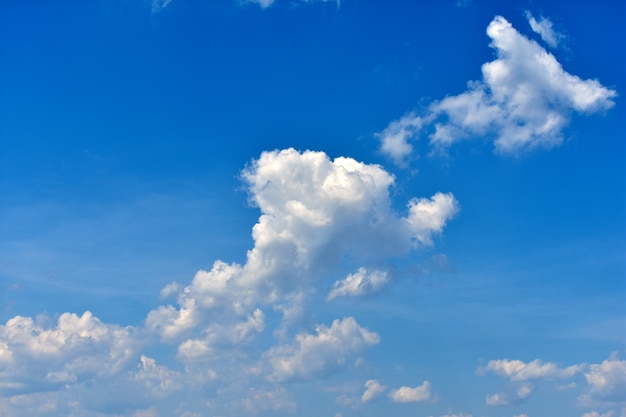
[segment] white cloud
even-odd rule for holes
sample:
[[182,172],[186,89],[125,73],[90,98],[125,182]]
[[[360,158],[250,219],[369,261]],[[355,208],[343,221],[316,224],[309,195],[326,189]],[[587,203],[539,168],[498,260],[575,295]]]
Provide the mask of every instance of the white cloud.
[[528,415],[526,414],[521,414],[514,416],[515,417],[528,417]]
[[256,334],[261,333],[265,327],[265,315],[260,309],[256,309],[245,320],[237,322],[230,322],[226,324],[218,323],[212,323],[203,330],[203,337],[184,341],[179,347],[178,352],[178,358],[185,360],[192,360],[204,358],[210,355],[221,352],[224,349],[229,349],[235,346],[240,346],[253,339]]
[[141,354],[140,363],[137,370],[132,379],[145,385],[147,392],[156,397],[163,397],[175,391],[180,391],[183,387],[182,383],[183,379],[181,374],[171,370],[164,366],[157,365],[155,360]]
[[[452,194],[437,193],[431,198],[412,199],[408,204],[406,218],[392,211],[389,190],[395,179],[380,166],[367,164],[343,157],[331,160],[322,152],[288,150],[265,152],[242,172],[242,178],[249,192],[250,201],[260,209],[261,215],[252,230],[254,246],[247,254],[245,265],[216,261],[211,270],[198,272],[190,285],[178,292],[178,309],[173,306],[162,306],[150,312],[146,320],[146,327],[166,341],[180,341],[193,329],[207,324],[218,315],[221,323],[229,322],[233,325],[261,305],[272,305],[274,309],[285,312],[285,320],[299,315],[307,294],[319,285],[319,277],[332,270],[346,256],[358,261],[369,262],[406,253],[416,246],[432,244],[432,239],[458,211],[458,204]],[[332,298],[341,295],[356,295],[379,290],[388,280],[387,272],[364,269],[367,273],[359,273],[335,285]],[[163,291],[169,295],[173,287],[169,284]]]
[[440,417],[472,417],[472,415],[470,414],[466,414],[461,413],[457,414],[449,414],[443,415]]
[[160,335],[162,340],[167,341],[174,341],[186,332],[196,326],[198,321],[195,305],[195,302],[189,302],[187,307],[183,307],[177,310],[173,305],[164,306],[160,306],[156,309],[150,311],[146,319],[145,325],[147,329]]
[[432,395],[431,390],[431,385],[429,381],[425,381],[420,385],[415,387],[403,386],[397,389],[390,392],[389,396],[394,402],[401,403],[418,402],[422,402],[426,401],[430,399]]
[[553,23],[549,19],[542,17],[537,21],[529,11],[525,11],[525,15],[533,31],[541,36],[542,40],[551,47],[553,48],[557,47],[559,43],[563,38],[563,34],[556,32],[553,28]]
[[589,365],[588,369],[584,374],[588,387],[587,391],[578,399],[583,405],[594,404],[626,404],[626,361],[619,359],[617,353],[613,353],[608,359],[599,364],[593,364]]
[[386,271],[374,270],[369,271],[366,269],[361,267],[356,273],[350,274],[343,280],[337,281],[333,284],[332,288],[327,297],[327,300],[331,300],[337,297],[346,296],[353,297],[376,293],[389,283],[390,279]]
[[516,394],[518,399],[524,399],[528,397],[533,392],[534,388],[532,385],[526,384],[522,384],[517,390]]
[[560,368],[555,364],[549,362],[545,363],[538,359],[536,359],[528,363],[518,360],[500,359],[502,360],[490,360],[486,366],[478,369],[477,373],[481,375],[491,372],[508,378],[512,381],[525,381],[535,379],[545,379],[568,378],[573,376],[583,371],[586,365],[582,364],[574,365],[564,368]]
[[431,145],[436,149],[443,149],[464,138],[481,137],[493,139],[496,152],[512,154],[525,150],[557,146],[563,141],[563,129],[567,126],[572,112],[589,114],[612,107],[616,92],[603,86],[595,79],[584,80],[565,71],[555,57],[535,42],[522,35],[503,17],[497,15],[488,26],[487,32],[498,58],[482,65],[483,80],[468,83],[468,90],[458,95],[449,96],[440,101],[433,102],[425,114],[410,113],[398,120],[390,123],[388,127],[377,135],[381,141],[381,150],[398,163],[403,162],[411,151],[409,140],[417,138],[422,131],[435,128],[429,136]]
[[367,380],[365,384],[366,391],[363,393],[360,400],[364,403],[371,401],[377,397],[384,392],[386,388],[384,385],[380,384],[378,380]]
[[296,380],[305,380],[330,374],[346,366],[349,360],[366,348],[379,343],[379,335],[359,326],[355,319],[350,316],[341,320],[334,320],[330,328],[320,324],[316,329],[315,334],[298,334],[292,344],[273,347],[264,355],[272,370],[270,379],[275,381]]
[[175,295],[180,291],[181,287],[179,283],[175,282],[172,282],[168,284],[160,291],[160,298],[162,299],[166,299],[172,296],[173,295]]
[[491,406],[497,406],[504,405],[508,404],[508,401],[504,395],[496,393],[497,394],[491,394],[486,396],[486,400],[485,401],[486,405]]
[[390,123],[388,127],[375,135],[381,140],[381,152],[391,157],[394,162],[398,165],[403,165],[406,159],[413,151],[412,145],[408,143],[409,139],[418,135],[423,125],[423,120],[412,111],[401,118]]
[[424,245],[432,245],[432,234],[441,233],[447,221],[451,218],[455,216],[458,211],[458,203],[452,194],[436,193],[431,199],[421,198],[411,200],[408,205],[409,209],[409,215],[406,219],[410,230],[412,230],[414,237],[418,242]]
[[582,417],[612,417],[614,413],[612,412],[614,411],[609,411],[605,413],[600,413],[597,411],[590,411],[592,412],[588,412],[582,415]]
[[[254,242],[243,264],[216,261],[209,270],[199,271],[187,285],[169,283],[161,291],[161,298],[176,298],[171,304],[161,305],[147,313],[143,328],[123,327],[102,323],[88,311],[81,316],[66,312],[50,325],[43,320],[17,316],[0,327],[0,393],[14,396],[25,395],[19,415],[45,415],[30,402],[57,407],[56,415],[71,415],[84,407],[100,410],[109,407],[95,392],[106,392],[116,403],[110,407],[125,411],[126,415],[152,413],[154,402],[165,402],[178,391],[212,385],[219,377],[221,404],[229,404],[245,413],[251,408],[290,411],[293,403],[280,387],[251,389],[255,381],[279,382],[324,377],[359,362],[362,351],[379,342],[379,334],[360,326],[353,317],[333,321],[329,326],[319,325],[313,333],[295,333],[309,321],[300,319],[306,314],[309,299],[319,288],[330,287],[333,281],[325,281],[346,267],[364,266],[334,285],[331,297],[364,295],[378,291],[390,281],[389,272],[371,267],[391,256],[403,255],[420,246],[429,245],[458,210],[458,204],[451,194],[436,193],[432,198],[412,199],[402,214],[392,208],[390,191],[395,178],[378,165],[370,165],[343,157],[332,160],[322,152],[286,150],[264,153],[243,171],[242,177],[251,201],[262,213],[251,231]],[[171,368],[141,353],[142,346],[161,343],[173,344],[181,369]],[[251,345],[269,324],[275,325],[276,346],[253,349]],[[369,380],[359,402],[371,400],[385,389],[376,380]],[[0,409],[16,410],[15,405],[0,400]],[[283,317],[278,323],[275,316],[266,319],[264,310]],[[51,395],[36,396],[47,390]]]
[[92,377],[108,377],[119,374],[126,369],[131,361],[136,357],[140,344],[135,335],[135,329],[104,324],[88,311],[81,316],[69,313],[65,313],[58,317],[57,325],[53,327],[34,322],[32,318],[17,316],[11,319],[4,325],[0,325],[0,353],[3,364],[0,374],[0,390],[17,391],[32,391],[61,384],[73,384]]

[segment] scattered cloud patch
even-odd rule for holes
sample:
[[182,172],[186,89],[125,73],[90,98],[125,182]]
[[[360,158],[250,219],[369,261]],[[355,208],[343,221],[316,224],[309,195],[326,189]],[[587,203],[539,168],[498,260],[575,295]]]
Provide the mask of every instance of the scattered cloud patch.
[[390,392],[389,395],[393,402],[401,403],[424,402],[430,400],[432,395],[431,390],[431,384],[429,381],[425,381],[420,385],[415,387],[403,386]]
[[378,380],[368,380],[365,384],[366,391],[362,394],[361,399],[362,402],[365,403],[369,402],[376,398],[386,390],[386,388],[384,385],[380,384]]
[[585,379],[588,385],[588,389],[579,399],[580,403],[584,405],[592,405],[596,404],[607,405],[612,405],[617,404],[622,405],[626,405],[626,360],[620,360],[617,353],[613,353],[610,357],[599,364],[590,364],[584,375]]
[[410,112],[401,118],[392,122],[382,131],[374,135],[381,141],[380,151],[384,154],[392,158],[393,162],[398,165],[404,165],[408,156],[413,153],[413,147],[408,141],[419,133],[423,125],[423,119],[414,112]]
[[299,380],[306,380],[334,373],[348,365],[351,358],[353,358],[366,348],[379,343],[380,339],[378,334],[361,327],[354,318],[349,317],[339,320],[334,320],[330,327],[319,325],[316,329],[314,334],[298,334],[293,343],[272,348],[264,355],[272,370],[269,378],[274,381]]
[[388,271],[372,270],[369,271],[362,267],[356,273],[348,275],[344,280],[337,281],[333,284],[332,288],[327,297],[328,301],[344,296],[350,297],[354,297],[377,293],[390,282]]
[[535,379],[546,379],[569,378],[583,371],[587,365],[584,364],[574,365],[564,368],[559,368],[556,364],[548,362],[545,363],[538,359],[536,359],[528,363],[518,360],[500,359],[502,360],[490,360],[486,366],[478,369],[477,374],[482,375],[491,372],[501,376],[509,378],[512,381],[525,381]]
[[[558,146],[563,140],[563,129],[568,125],[571,113],[590,114],[612,108],[616,92],[601,85],[599,81],[592,79],[584,80],[565,71],[556,58],[537,43],[522,35],[504,17],[496,16],[488,26],[487,31],[497,55],[496,59],[482,65],[483,80],[469,82],[467,91],[432,103],[424,114],[409,113],[398,120],[391,122],[388,127],[376,135],[382,144],[380,150],[400,165],[411,154],[412,147],[408,140],[417,140],[425,130],[429,132],[430,144],[434,150],[443,151],[456,142],[466,139],[479,137],[492,139],[497,153],[515,154],[521,151]],[[547,19],[536,23],[542,28],[547,27]],[[550,36],[546,29],[542,29],[545,36]]]
[[485,401],[486,405],[491,406],[496,406],[507,405],[508,401],[504,395],[496,393],[497,394],[490,394],[486,396],[486,400]]
[[592,412],[588,412],[582,415],[582,417],[612,417],[614,413],[612,412],[614,411],[609,411],[605,413],[601,413],[597,411],[590,411]]
[[528,397],[534,391],[534,387],[532,385],[528,384],[523,384],[517,389],[516,394],[518,399],[524,399]]
[[89,311],[80,316],[70,313],[60,315],[55,326],[35,322],[32,318],[17,316],[7,321],[6,325],[0,325],[0,362],[2,369],[0,373],[0,392],[17,393],[24,391],[30,392],[49,389],[56,386],[77,384],[87,379],[96,377],[107,378],[122,373],[132,361],[136,359],[143,343],[138,340],[135,328],[104,324]]

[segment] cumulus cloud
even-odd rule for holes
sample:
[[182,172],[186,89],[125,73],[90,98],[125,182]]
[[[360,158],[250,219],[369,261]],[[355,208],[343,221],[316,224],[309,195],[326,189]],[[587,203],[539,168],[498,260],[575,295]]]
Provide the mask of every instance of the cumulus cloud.
[[431,384],[429,381],[425,381],[420,385],[415,387],[403,386],[390,392],[389,396],[394,402],[398,403],[421,402],[428,401],[432,397],[431,388]]
[[203,330],[203,337],[199,338],[189,339],[180,344],[178,350],[178,355],[180,359],[189,360],[204,358],[211,355],[234,346],[240,346],[249,341],[257,334],[263,332],[265,325],[265,314],[259,309],[255,309],[245,320],[238,322],[232,322],[225,325],[221,323],[212,323]]
[[587,391],[578,399],[583,405],[602,404],[626,404],[626,361],[619,359],[617,353],[613,353],[610,357],[599,364],[593,364],[589,365],[588,369],[584,374],[588,387]]
[[[468,83],[467,91],[432,103],[424,114],[410,113],[395,121],[377,135],[381,142],[381,151],[389,156],[397,163],[404,161],[413,150],[408,140],[417,139],[424,130],[428,130],[431,146],[435,149],[444,150],[455,142],[469,138],[481,137],[493,140],[496,152],[507,154],[514,154],[524,150],[555,147],[563,141],[563,130],[568,124],[572,112],[589,114],[613,107],[616,92],[603,86],[595,79],[584,80],[565,71],[556,58],[537,43],[520,34],[504,17],[496,16],[488,26],[487,31],[497,55],[496,59],[482,65],[482,80]],[[535,24],[543,37],[558,36],[553,32],[547,31],[549,21],[543,20]]]
[[543,41],[551,47],[553,48],[557,47],[559,43],[563,38],[563,34],[556,32],[553,27],[553,23],[549,19],[542,17],[539,18],[539,20],[535,19],[533,15],[529,11],[525,11],[525,15],[532,29],[535,33],[539,34]]
[[140,363],[136,372],[132,377],[132,379],[144,384],[147,392],[156,397],[163,397],[168,395],[173,392],[181,390],[183,386],[182,382],[183,378],[180,373],[173,371],[162,365],[157,365],[155,360],[142,354],[140,358]]
[[535,379],[546,379],[569,378],[583,371],[586,365],[582,364],[574,365],[564,368],[560,368],[555,364],[550,362],[546,362],[536,359],[528,363],[518,360],[500,359],[502,360],[490,360],[487,365],[477,370],[478,375],[483,375],[487,373],[492,372],[498,375],[509,378],[512,381],[525,381]]
[[534,387],[527,383],[522,383],[514,392],[507,394],[501,393],[487,394],[485,401],[486,405],[492,406],[496,406],[507,405],[513,401],[517,401],[522,400],[530,396],[534,389]]
[[412,145],[408,142],[410,138],[415,137],[420,131],[423,125],[423,119],[414,112],[410,112],[401,118],[390,123],[383,131],[376,134],[381,142],[381,152],[391,157],[394,162],[398,165],[403,165],[408,157],[413,151]]
[[[220,378],[222,399],[245,414],[252,409],[291,411],[293,404],[286,392],[274,385],[266,389],[251,389],[252,380],[270,384],[324,377],[357,363],[366,349],[379,343],[379,334],[359,325],[353,317],[334,320],[329,326],[319,325],[311,332],[298,331],[313,321],[297,320],[306,312],[308,300],[320,288],[331,288],[328,298],[374,294],[390,282],[390,272],[370,266],[430,244],[459,209],[453,194],[437,193],[430,198],[415,198],[408,201],[402,213],[393,208],[390,196],[395,177],[380,167],[343,157],[332,159],[322,152],[288,150],[265,152],[245,168],[240,176],[253,204],[261,213],[252,230],[253,245],[242,264],[218,260],[207,270],[198,271],[188,284],[168,283],[159,294],[172,302],[149,310],[142,327],[124,327],[103,323],[87,311],[81,316],[70,313],[61,314],[56,323],[18,316],[0,326],[0,393],[15,397],[26,394],[19,412],[9,411],[7,415],[48,415],[31,405],[48,403],[57,410],[49,415],[72,415],[67,398],[82,398],[76,408],[129,410],[125,415],[153,413],[148,405],[166,401],[174,393],[188,388],[205,386]],[[171,368],[140,352],[146,345],[167,343],[166,351],[173,351],[182,368]],[[360,401],[370,401],[386,389],[375,380],[368,380]],[[429,384],[420,387],[399,389],[399,398],[429,396]],[[270,325],[276,325],[274,345],[251,346]],[[89,389],[95,385],[103,392],[111,393],[116,404],[106,404]],[[0,401],[0,409],[17,410],[15,403]],[[346,267],[357,271],[345,276]],[[338,273],[347,278],[334,282]],[[49,390],[57,395],[38,395]]]
[[47,389],[52,386],[77,383],[88,378],[99,377],[105,378],[120,374],[136,356],[141,344],[136,337],[134,328],[129,327],[123,328],[118,326],[105,324],[88,311],[81,316],[66,312],[59,317],[55,327],[34,322],[32,318],[17,316],[7,321],[6,325],[0,325],[0,391],[16,392],[25,391],[33,392],[39,389]]
[[368,347],[379,343],[379,335],[360,326],[354,318],[348,317],[340,320],[334,320],[330,328],[320,324],[315,330],[315,334],[298,334],[292,344],[273,347],[264,355],[272,370],[270,379],[275,381],[298,380],[305,380],[328,375],[348,365],[350,359]]
[[335,298],[343,296],[353,297],[376,293],[389,283],[390,279],[387,271],[375,270],[369,271],[362,267],[356,273],[350,274],[343,280],[337,281],[333,284],[332,288],[327,297],[329,301]]
[[377,397],[384,392],[386,388],[384,385],[380,384],[378,380],[367,380],[365,384],[366,391],[363,393],[360,400],[364,403],[371,401]]
[[[415,247],[431,245],[434,236],[442,232],[444,226],[458,211],[458,203],[452,194],[437,193],[430,198],[415,198],[408,202],[406,217],[392,211],[389,191],[395,178],[378,165],[369,165],[350,158],[340,157],[332,160],[322,152],[288,150],[265,152],[242,172],[242,179],[249,192],[250,202],[260,209],[261,215],[252,230],[254,245],[248,252],[245,265],[216,261],[211,270],[198,272],[190,284],[178,292],[178,307],[162,306],[149,312],[145,326],[166,341],[181,341],[191,329],[206,325],[219,314],[220,322],[227,321],[234,325],[261,305],[270,305],[286,314],[297,315],[297,307],[304,304],[305,295],[320,284],[319,277],[330,271],[346,256],[366,262],[406,253]],[[330,297],[359,295],[379,291],[389,280],[387,272],[365,268],[334,285]],[[176,285],[169,283],[164,292],[169,295]]]

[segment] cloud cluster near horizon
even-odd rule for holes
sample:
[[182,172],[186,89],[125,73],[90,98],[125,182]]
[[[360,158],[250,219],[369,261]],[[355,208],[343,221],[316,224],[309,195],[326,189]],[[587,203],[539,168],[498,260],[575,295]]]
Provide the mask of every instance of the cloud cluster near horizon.
[[[491,360],[484,366],[478,368],[476,373],[482,376],[492,373],[505,378],[513,383],[513,392],[488,394],[484,403],[490,406],[497,406],[506,405],[513,401],[521,400],[529,397],[535,389],[533,381],[545,381],[570,380],[577,375],[583,375],[587,384],[586,388],[578,397],[578,402],[581,407],[602,406],[606,407],[615,406],[626,406],[626,360],[621,360],[615,351],[608,358],[599,364],[588,364],[584,363],[563,367],[551,362],[546,362],[536,359],[527,363],[520,360],[511,360],[505,359]],[[576,386],[575,381],[561,387],[561,389],[568,389]]]
[[[614,105],[615,91],[603,86],[595,79],[584,80],[565,71],[556,58],[536,42],[519,33],[504,17],[496,16],[488,26],[487,34],[491,39],[491,47],[496,51],[497,59],[482,65],[482,80],[469,82],[467,91],[431,103],[424,112],[413,111],[392,122],[382,131],[376,134],[380,142],[380,150],[399,165],[406,164],[414,150],[411,142],[427,133],[433,151],[444,151],[458,141],[474,138],[486,138],[493,141],[496,153],[513,154],[527,150],[558,146],[563,140],[563,130],[568,124],[572,113],[590,114],[608,109]],[[530,26],[552,47],[556,47],[561,36],[553,30],[551,22],[543,18],[538,21],[528,12]]]
[[[15,317],[0,327],[0,392],[12,398],[58,392],[57,400],[78,395],[96,380],[102,390],[112,389],[108,384],[120,385],[138,401],[166,397],[186,386],[213,386],[218,380],[224,391],[241,398],[229,411],[250,409],[289,410],[295,405],[281,384],[322,378],[358,365],[362,352],[381,341],[379,334],[362,326],[351,316],[336,318],[330,325],[320,324],[310,325],[308,305],[321,288],[330,288],[324,299],[330,303],[337,297],[360,297],[382,291],[391,282],[389,272],[378,265],[433,243],[433,239],[458,212],[458,203],[452,194],[437,193],[430,198],[413,198],[407,202],[404,213],[397,213],[392,207],[390,191],[396,179],[380,166],[367,164],[345,157],[330,159],[324,152],[286,150],[265,152],[242,171],[241,178],[249,193],[249,201],[262,212],[252,230],[254,245],[247,253],[244,265],[215,260],[212,269],[198,271],[188,285],[170,283],[161,290],[162,299],[176,297],[176,304],[161,305],[149,311],[142,327],[123,327],[103,323],[87,311],[81,317],[71,313],[62,313],[55,326],[46,318]],[[171,369],[143,354],[144,348],[157,345],[173,347],[182,370]],[[421,401],[430,397],[430,385],[426,384],[415,388],[403,387],[389,394],[397,402]],[[262,336],[272,342],[263,350],[253,355],[251,347]],[[380,394],[382,387],[370,384],[363,398],[367,401]],[[252,381],[243,395],[240,381]],[[345,276],[343,270],[354,267],[353,272],[339,280],[331,278]],[[84,405],[97,411],[100,405]]]

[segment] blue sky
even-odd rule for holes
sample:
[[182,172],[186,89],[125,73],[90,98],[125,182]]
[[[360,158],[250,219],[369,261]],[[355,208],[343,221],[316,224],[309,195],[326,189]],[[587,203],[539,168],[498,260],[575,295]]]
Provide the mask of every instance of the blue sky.
[[0,6],[0,412],[4,416],[65,416],[186,417],[211,416],[626,417],[626,247],[625,40],[626,8],[620,2],[468,1],[415,2],[292,0],[101,0],[49,2],[6,0]]

